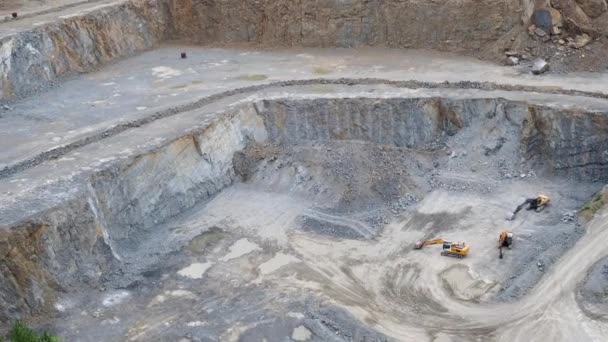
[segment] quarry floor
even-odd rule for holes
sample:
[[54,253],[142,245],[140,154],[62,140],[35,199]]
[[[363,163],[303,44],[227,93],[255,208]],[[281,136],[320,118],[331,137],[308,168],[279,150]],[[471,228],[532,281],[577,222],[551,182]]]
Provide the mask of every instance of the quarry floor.
[[[210,201],[158,229],[129,255],[119,252],[124,260],[149,270],[144,279],[132,287],[121,289],[104,289],[67,294],[56,306],[60,312],[50,327],[70,341],[282,341],[286,340],[341,341],[381,341],[388,340],[411,341],[485,341],[600,340],[608,328],[604,322],[585,319],[571,294],[584,275],[577,271],[605,253],[603,242],[607,236],[606,217],[598,218],[581,241],[560,260],[543,271],[536,268],[536,257],[531,263],[531,270],[544,278],[527,296],[519,300],[506,302],[479,302],[499,291],[501,282],[511,275],[510,267],[515,254],[534,254],[526,241],[543,232],[536,226],[574,202],[573,197],[585,195],[570,188],[559,195],[557,188],[539,181],[523,181],[500,187],[491,195],[480,197],[472,194],[437,191],[429,193],[420,203],[393,219],[373,239],[342,239],[311,231],[302,231],[297,219],[302,215],[313,215],[343,227],[365,225],[364,213],[330,215],[319,212],[309,200],[278,192],[270,186],[239,184],[225,190]],[[465,260],[440,257],[438,247],[415,251],[412,244],[427,233],[421,227],[433,225],[433,214],[445,215],[448,226],[439,229],[445,238],[464,240],[474,248]],[[515,223],[505,223],[502,216],[520,192],[531,187],[542,188],[556,194],[561,204],[542,214],[526,212]],[[504,227],[517,233],[514,250],[505,251],[505,259],[498,260],[494,239]],[[184,245],[182,249],[168,254],[165,247],[175,243]],[[574,229],[573,223],[564,232]]]
[[[444,156],[447,167],[438,177],[490,186],[492,191],[434,189],[387,220],[380,231],[365,220],[375,215],[374,208],[354,214],[321,211],[322,203],[284,191],[278,178],[262,170],[258,179],[233,185],[141,238],[136,245],[117,248],[125,263],[124,276],[133,282],[112,280],[113,288],[83,289],[65,295],[56,305],[57,317],[39,322],[69,341],[264,341],[399,340],[404,341],[497,340],[502,341],[599,340],[608,335],[606,321],[588,319],[576,303],[574,290],[594,262],[607,255],[608,217],[605,212],[583,229],[574,222],[560,222],[563,213],[577,210],[602,185],[528,176],[504,180],[469,172],[470,160]],[[499,66],[444,53],[382,49],[299,49],[275,51],[201,47],[173,44],[109,65],[96,72],[78,76],[27,99],[9,103],[0,112],[0,169],[38,158],[44,152],[101,132],[121,123],[137,120],[228,90],[288,80],[362,78],[432,82],[472,81],[538,87],[547,90],[562,88],[608,94],[608,74],[530,75],[529,70]],[[96,167],[123,151],[170,136],[237,103],[268,97],[444,96],[451,97],[497,97],[606,112],[608,99],[525,91],[460,89],[410,89],[380,84],[356,86],[331,84],[276,86],[233,94],[192,111],[176,112],[174,117],[131,129],[114,138],[100,140],[62,159],[43,161],[0,179],[0,204],[6,204],[35,187],[91,166]],[[428,227],[440,214],[441,238],[465,241],[473,246],[469,256],[462,260],[441,257],[437,246],[413,252],[413,243],[429,234],[422,227]],[[515,222],[505,222],[504,217],[525,195],[549,190],[556,203],[540,214],[523,211]],[[330,225],[370,234],[368,239],[352,239],[313,230],[302,230],[301,218],[308,216]],[[517,232],[515,246],[502,261],[497,258],[496,239],[503,228]],[[1,211],[3,224],[21,215]],[[318,158],[330,160],[337,156],[322,151]],[[338,144],[330,149],[349,149],[349,144]],[[534,248],[542,242],[551,246],[539,251]],[[301,148],[328,149],[326,145]]]

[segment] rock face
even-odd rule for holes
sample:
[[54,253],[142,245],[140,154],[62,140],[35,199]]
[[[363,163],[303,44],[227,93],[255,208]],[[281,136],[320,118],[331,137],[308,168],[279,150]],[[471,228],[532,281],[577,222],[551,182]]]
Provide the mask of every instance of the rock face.
[[603,13],[607,11],[607,3],[603,0],[575,0],[579,6],[588,17],[592,18],[596,18],[603,14]]
[[128,56],[152,47],[166,37],[167,23],[169,22],[168,13],[162,1],[150,0],[131,0],[116,5],[98,9],[82,15],[72,16],[54,23],[39,26],[29,31],[8,35],[0,38],[0,81],[2,98],[11,98],[17,96],[25,96],[62,76],[72,73],[89,71],[98,66],[119,57]]
[[544,107],[535,107],[529,106],[529,116],[524,122],[522,140],[522,146],[526,151],[527,158],[539,161],[546,165],[553,172],[560,175],[566,175],[583,180],[596,180],[605,181],[608,177],[607,171],[608,161],[608,117],[599,113],[589,113],[585,115],[579,115],[575,112],[563,110],[557,110]]
[[72,198],[46,212],[33,215],[15,224],[0,227],[0,322],[7,322],[13,319],[52,311],[59,293],[81,286],[93,288],[102,286],[102,276],[119,266],[123,249],[137,246],[139,234],[189,208],[231,184],[235,176],[232,159],[235,152],[244,148],[247,142],[266,139],[263,127],[253,108],[249,105],[246,110],[233,111],[201,132],[196,132],[168,144],[158,150],[143,154],[133,160],[124,161],[97,173],[85,184],[78,184]]
[[58,293],[83,283],[95,286],[102,272],[107,271],[112,259],[111,253],[103,238],[102,228],[96,220],[91,207],[85,197],[78,197],[64,204],[60,209],[52,210],[8,230],[0,230],[0,313],[0,322],[7,322],[11,319],[51,310]]
[[179,0],[173,2],[175,10],[185,14],[176,25],[176,32],[202,42],[250,42],[273,45],[328,47],[349,47],[367,45],[381,45],[393,47],[421,47],[457,50],[468,50],[479,49],[493,42],[518,25],[517,2],[488,0],[482,1],[434,2],[411,0],[402,1],[360,0],[338,1],[296,0],[267,0],[255,1],[225,0],[221,1]]
[[589,113],[580,116],[576,111],[570,111],[498,100],[402,99],[391,99],[380,102],[357,99],[300,101],[292,100],[264,102],[261,110],[270,139],[281,143],[296,144],[306,141],[348,140],[353,139],[413,148],[430,144],[438,133],[453,135],[487,118],[492,118],[504,116],[520,122],[521,147],[526,158],[542,165],[550,173],[569,176],[583,180],[608,180],[608,118],[601,114]]
[[608,19],[607,5],[605,0],[551,0],[550,2],[552,7],[560,11],[563,17],[565,28],[574,33],[582,33],[608,35]]

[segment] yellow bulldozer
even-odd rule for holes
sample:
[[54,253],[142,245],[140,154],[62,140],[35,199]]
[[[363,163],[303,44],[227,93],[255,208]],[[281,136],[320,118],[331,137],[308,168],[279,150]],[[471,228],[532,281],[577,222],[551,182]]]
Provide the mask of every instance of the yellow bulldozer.
[[469,246],[462,242],[452,242],[441,239],[434,239],[432,240],[418,241],[415,246],[415,249],[421,249],[426,246],[433,245],[442,244],[442,249],[441,256],[451,256],[459,258],[463,258],[468,255],[469,250]]

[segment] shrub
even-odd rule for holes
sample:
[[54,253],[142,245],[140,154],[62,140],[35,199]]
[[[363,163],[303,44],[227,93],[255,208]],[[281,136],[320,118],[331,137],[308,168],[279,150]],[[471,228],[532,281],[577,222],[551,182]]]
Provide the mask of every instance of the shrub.
[[[59,338],[51,335],[45,332],[41,335],[36,334],[33,330],[26,325],[20,321],[17,321],[12,327],[9,333],[8,337],[10,342],[62,342]],[[0,342],[3,342],[2,338],[0,338]]]

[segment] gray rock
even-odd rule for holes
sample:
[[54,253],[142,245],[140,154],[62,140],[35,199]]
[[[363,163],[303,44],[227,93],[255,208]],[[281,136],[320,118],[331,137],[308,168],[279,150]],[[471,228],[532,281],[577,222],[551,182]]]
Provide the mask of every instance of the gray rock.
[[572,40],[568,43],[568,46],[573,48],[580,49],[584,47],[591,42],[592,39],[588,34],[584,33],[580,35],[578,35]]
[[574,212],[565,212],[562,217],[561,221],[565,223],[574,221],[575,217],[576,217],[576,213]]
[[544,60],[540,58],[538,59],[537,59],[533,62],[532,71],[533,74],[538,75],[548,71],[549,67],[549,64]]
[[519,58],[511,56],[506,59],[506,65],[513,66],[518,65],[519,63]]
[[538,37],[543,37],[547,36],[548,33],[543,30],[542,28],[538,27],[537,26],[534,30],[535,35],[540,36]]

